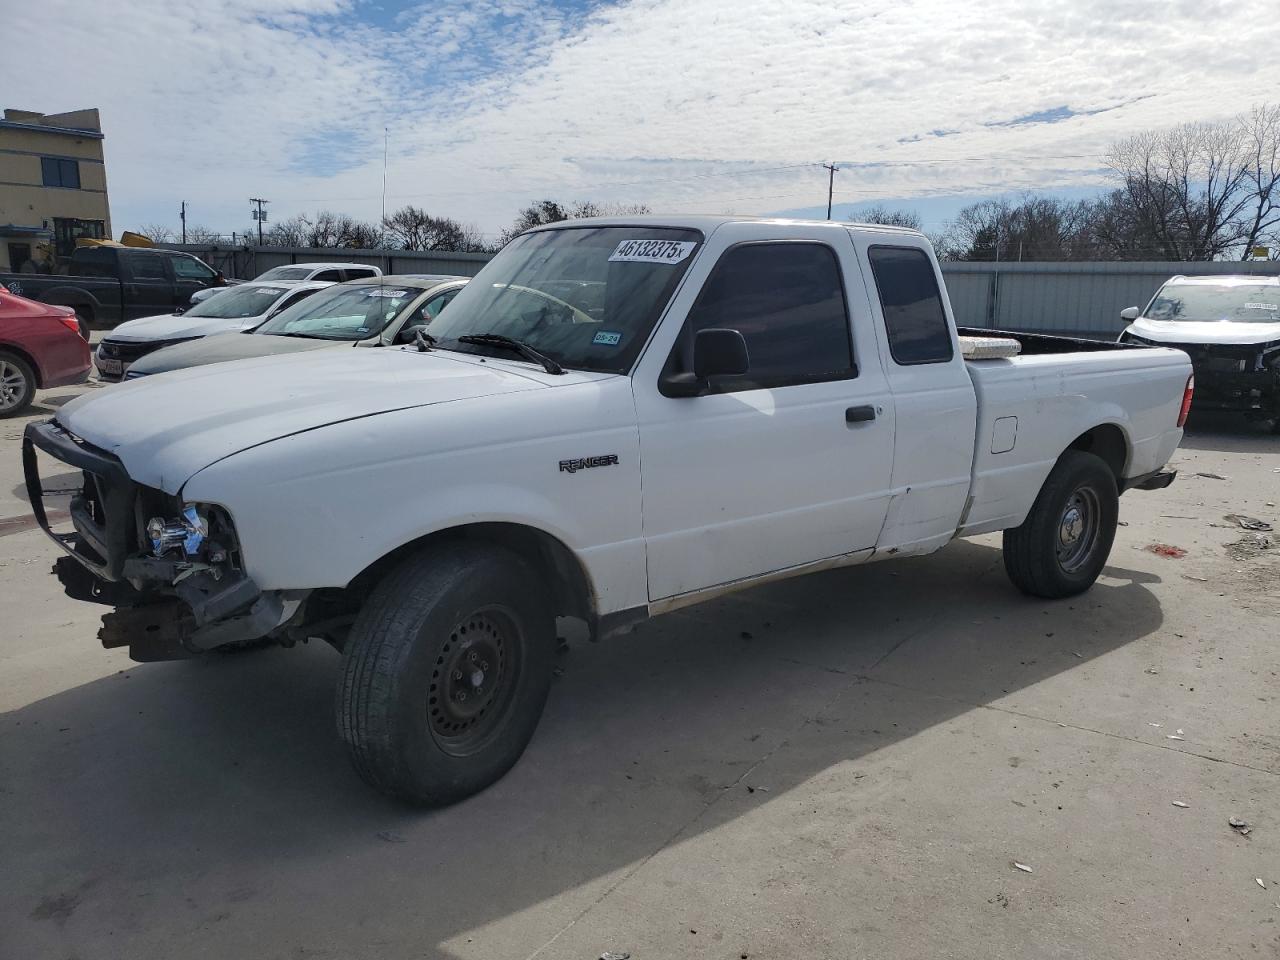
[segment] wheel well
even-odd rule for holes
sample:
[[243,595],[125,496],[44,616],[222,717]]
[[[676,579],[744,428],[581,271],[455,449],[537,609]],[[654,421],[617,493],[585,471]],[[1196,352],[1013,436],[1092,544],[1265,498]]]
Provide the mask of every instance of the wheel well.
[[1129,453],[1128,442],[1122,430],[1113,424],[1101,424],[1082,434],[1070,443],[1068,448],[1090,453],[1100,458],[1108,465],[1116,479],[1117,487],[1121,486]]
[[27,363],[32,370],[36,381],[35,385],[37,389],[43,389],[43,374],[39,365],[31,355],[23,349],[7,342],[0,342],[0,352],[8,352],[18,357]]
[[355,594],[361,602],[386,573],[410,554],[425,546],[454,540],[483,541],[504,547],[516,553],[545,575],[547,586],[551,591],[557,616],[572,617],[585,620],[593,628],[596,614],[594,596],[587,573],[574,553],[560,540],[540,529],[516,523],[487,522],[464,525],[435,532],[402,545],[369,565],[350,582],[346,592]]

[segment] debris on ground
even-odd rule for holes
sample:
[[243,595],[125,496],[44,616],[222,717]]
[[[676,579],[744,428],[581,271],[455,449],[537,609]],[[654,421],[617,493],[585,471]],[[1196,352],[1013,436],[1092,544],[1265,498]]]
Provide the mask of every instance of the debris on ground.
[[986,901],[990,904],[998,904],[1002,907],[1007,908],[1010,902],[1009,898],[1002,892],[998,892],[996,896]]
[[1159,671],[1153,667],[1149,667],[1144,670],[1144,673],[1151,675],[1158,675]]
[[1186,556],[1187,552],[1185,549],[1172,545],[1160,543],[1152,543],[1147,545],[1144,549],[1148,552],[1168,558],[1180,559]]
[[1181,808],[1189,808],[1189,804],[1185,802],[1177,800],[1172,801],[1173,806]]
[[1249,516],[1237,514],[1227,514],[1222,518],[1237,525],[1241,528],[1247,530],[1263,532],[1269,532],[1273,530],[1273,526],[1269,523]]
[[1263,889],[1267,889],[1266,885],[1263,879],[1259,877],[1260,878],[1255,878],[1256,883]]
[[1200,582],[1209,582],[1209,578],[1205,577],[1194,576],[1185,574],[1184,573],[1183,578],[1191,581]]
[[762,792],[766,793],[769,792],[769,788],[763,786],[759,786],[747,785],[747,789],[748,793]]
[[1018,870],[1029,873],[1034,873],[1032,867],[1013,860],[1012,865]]
[[622,951],[606,951],[600,955],[600,960],[630,960],[630,954]]
[[1264,533],[1253,532],[1248,534],[1240,540],[1225,545],[1225,548],[1232,560],[1240,561],[1254,559],[1260,556],[1264,552],[1273,548],[1276,542],[1272,537]]
[[1234,816],[1229,818],[1228,823],[1234,829],[1242,836],[1247,836],[1251,833],[1251,828],[1245,820]]
[[1228,480],[1229,478],[1215,473],[1207,472],[1198,472],[1194,475],[1198,477],[1223,481]]
[[1185,739],[1183,736],[1174,734],[1175,735],[1166,735],[1166,738],[1171,740],[1182,741]]

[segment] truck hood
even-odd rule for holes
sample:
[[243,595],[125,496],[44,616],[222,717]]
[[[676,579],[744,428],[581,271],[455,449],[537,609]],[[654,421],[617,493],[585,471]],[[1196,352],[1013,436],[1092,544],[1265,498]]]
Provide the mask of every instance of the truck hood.
[[62,406],[55,419],[78,438],[118,456],[134,481],[175,494],[199,470],[239,451],[325,425],[414,407],[563,385],[599,378],[600,374],[578,373],[542,378],[490,359],[483,364],[468,356],[389,349],[326,350],[238,361],[132,380],[81,396]]
[[1267,323],[1220,321],[1210,322],[1156,321],[1141,317],[1127,327],[1127,333],[1160,343],[1181,344],[1258,345],[1280,339],[1280,323]]
[[166,347],[145,355],[130,366],[127,377],[132,378],[211,364],[251,358],[303,352],[327,348],[352,349],[352,343],[329,340],[252,334],[240,332],[214,335]]
[[104,339],[129,342],[146,342],[201,337],[221,333],[235,332],[257,326],[263,321],[262,317],[224,319],[207,317],[193,317],[177,314],[168,314],[141,318],[120,324],[105,335]]

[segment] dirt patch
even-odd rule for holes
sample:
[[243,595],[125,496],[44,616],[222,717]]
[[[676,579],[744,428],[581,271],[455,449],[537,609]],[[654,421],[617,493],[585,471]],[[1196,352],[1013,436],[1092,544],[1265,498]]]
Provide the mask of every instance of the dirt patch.
[[1226,544],[1224,548],[1232,559],[1236,561],[1242,561],[1254,559],[1276,548],[1276,540],[1270,535],[1259,533],[1250,533],[1236,541]]

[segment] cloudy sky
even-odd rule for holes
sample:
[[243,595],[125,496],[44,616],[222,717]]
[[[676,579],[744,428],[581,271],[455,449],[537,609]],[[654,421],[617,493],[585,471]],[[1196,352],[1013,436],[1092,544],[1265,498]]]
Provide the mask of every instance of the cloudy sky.
[[6,16],[3,105],[53,112],[97,105],[103,113],[114,229],[152,222],[176,224],[179,200],[190,204],[190,221],[228,232],[250,225],[248,196],[268,197],[272,218],[324,208],[377,219],[382,200],[384,130],[388,140],[387,209],[410,202],[496,232],[529,200],[545,197],[648,203],[656,212],[825,213],[827,162],[840,164],[835,193],[838,213],[881,199],[919,209],[932,226],[973,198],[1033,189],[1092,192],[1107,183],[1101,156],[1110,141],[1137,129],[1228,116],[1262,100],[1280,100],[1280,21],[1273,0],[922,0],[892,4],[847,0],[634,0],[628,2],[500,0],[164,0],[40,0]]

